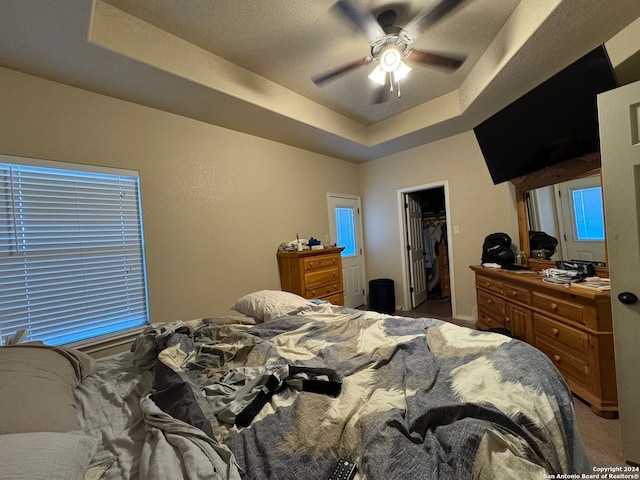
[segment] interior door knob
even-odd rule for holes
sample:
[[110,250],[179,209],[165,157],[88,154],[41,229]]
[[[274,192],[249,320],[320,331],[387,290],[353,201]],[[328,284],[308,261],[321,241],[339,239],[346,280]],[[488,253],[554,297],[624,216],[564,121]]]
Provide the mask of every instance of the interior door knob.
[[638,301],[638,297],[633,293],[629,292],[623,292],[618,295],[618,298],[621,303],[629,305],[634,304]]

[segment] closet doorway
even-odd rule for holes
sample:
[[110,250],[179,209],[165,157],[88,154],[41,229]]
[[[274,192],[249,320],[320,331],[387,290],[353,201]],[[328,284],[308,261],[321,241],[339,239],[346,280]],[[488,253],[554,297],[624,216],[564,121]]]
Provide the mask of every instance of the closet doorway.
[[409,315],[442,318],[450,318],[454,316],[452,312],[452,285],[450,267],[451,260],[448,208],[448,183],[446,181],[432,184],[413,187],[399,191],[402,224],[403,252],[403,272],[405,280],[405,309]]

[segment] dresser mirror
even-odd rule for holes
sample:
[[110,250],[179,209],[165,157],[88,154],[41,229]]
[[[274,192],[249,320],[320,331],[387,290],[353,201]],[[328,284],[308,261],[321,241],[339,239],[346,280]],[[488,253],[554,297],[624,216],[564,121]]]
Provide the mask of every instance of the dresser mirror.
[[[600,171],[600,155],[596,152],[511,180],[516,189],[516,196],[520,249],[528,253],[532,267],[545,268],[555,265],[556,260],[587,260],[606,264],[607,260],[606,242],[602,209]],[[559,242],[556,254],[547,260],[533,259],[528,235],[530,230],[543,231],[560,240],[568,239],[562,246]],[[608,276],[605,268],[601,268],[597,270],[600,276]],[[556,210],[565,211],[564,215],[557,216]],[[572,240],[578,238],[577,243]]]

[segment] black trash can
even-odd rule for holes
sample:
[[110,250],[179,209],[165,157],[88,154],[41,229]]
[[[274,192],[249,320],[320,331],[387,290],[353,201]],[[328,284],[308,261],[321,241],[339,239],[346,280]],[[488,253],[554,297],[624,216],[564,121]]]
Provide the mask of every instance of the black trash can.
[[369,281],[369,291],[370,309],[377,312],[392,314],[395,312],[395,304],[394,281],[391,279],[386,279],[377,279]]

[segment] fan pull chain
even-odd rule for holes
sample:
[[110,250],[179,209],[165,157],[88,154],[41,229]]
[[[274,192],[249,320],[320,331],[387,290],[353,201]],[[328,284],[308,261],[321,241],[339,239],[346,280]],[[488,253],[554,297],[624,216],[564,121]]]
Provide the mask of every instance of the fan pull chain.
[[401,91],[400,86],[400,82],[398,79],[397,84],[397,98],[400,99],[401,99]]

